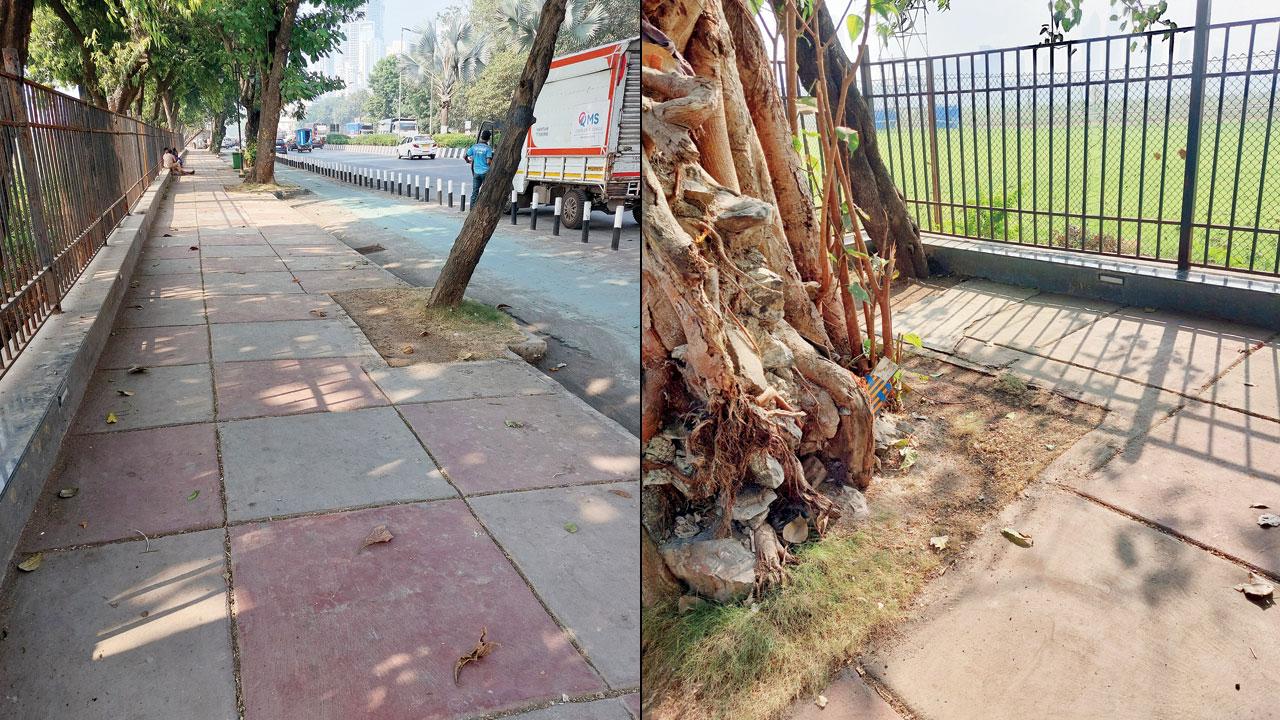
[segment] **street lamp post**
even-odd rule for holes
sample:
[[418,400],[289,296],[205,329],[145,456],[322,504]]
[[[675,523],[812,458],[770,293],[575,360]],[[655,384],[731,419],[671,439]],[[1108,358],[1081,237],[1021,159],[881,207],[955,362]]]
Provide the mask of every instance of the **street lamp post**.
[[403,115],[402,103],[403,95],[403,76],[404,64],[402,61],[403,57],[408,55],[405,51],[404,34],[406,30],[412,33],[417,33],[413,29],[401,26],[400,31],[400,40],[399,57],[397,62],[398,68],[397,103],[396,114],[397,120],[401,119]]

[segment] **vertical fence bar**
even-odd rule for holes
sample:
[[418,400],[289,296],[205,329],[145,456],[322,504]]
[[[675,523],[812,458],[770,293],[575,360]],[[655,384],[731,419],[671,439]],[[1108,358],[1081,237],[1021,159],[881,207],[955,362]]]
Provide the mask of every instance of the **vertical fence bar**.
[[931,59],[925,59],[926,88],[928,109],[927,125],[928,129],[930,172],[932,184],[933,211],[930,215],[932,225],[931,230],[941,230],[941,196],[937,141],[937,113],[935,99],[935,89],[933,69],[933,63]]
[[1179,245],[1177,263],[1179,273],[1185,275],[1190,267],[1191,234],[1194,211],[1204,93],[1204,83],[1207,64],[1210,0],[1197,0],[1196,23],[1193,38],[1193,56],[1191,74],[1191,92],[1188,115],[1188,131],[1185,162],[1183,195],[1179,231]]

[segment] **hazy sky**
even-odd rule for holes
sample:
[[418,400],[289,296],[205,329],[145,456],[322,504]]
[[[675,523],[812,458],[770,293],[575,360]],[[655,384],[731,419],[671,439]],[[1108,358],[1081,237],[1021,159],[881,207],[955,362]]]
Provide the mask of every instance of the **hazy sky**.
[[[1048,20],[1047,0],[952,0],[952,9],[945,12],[931,12],[926,19],[928,48],[929,54],[943,54],[989,48],[1002,48],[1039,43],[1039,27]],[[1211,22],[1215,23],[1280,15],[1280,0],[1218,0],[1212,3]],[[1082,3],[1083,17],[1081,26],[1070,33],[1068,38],[1079,39],[1123,32],[1108,19],[1114,11],[1109,0],[1086,0]],[[1194,25],[1196,0],[1169,0],[1167,17],[1182,26]],[[855,7],[863,6],[860,0],[854,0]],[[837,13],[845,4],[840,2]]]

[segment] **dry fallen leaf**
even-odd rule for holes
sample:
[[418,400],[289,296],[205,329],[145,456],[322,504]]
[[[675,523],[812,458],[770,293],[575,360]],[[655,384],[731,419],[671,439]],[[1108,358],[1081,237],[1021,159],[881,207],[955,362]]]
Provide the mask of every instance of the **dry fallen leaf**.
[[131,366],[126,373],[131,374],[142,374],[148,372],[148,368],[144,366]]
[[118,395],[128,397],[135,395],[132,391],[122,389],[117,390]]
[[193,246],[195,245],[189,247],[190,252],[191,251],[197,251],[199,250],[198,246]]
[[88,524],[88,522],[87,521],[83,521],[79,523],[79,526],[83,529],[87,528]]
[[38,552],[29,556],[22,562],[17,565],[18,569],[27,572],[31,572],[37,569],[41,565],[43,558],[43,554]]
[[114,424],[118,422],[118,418],[114,412],[109,412],[106,417],[106,424]]
[[59,490],[58,495],[59,498],[67,499],[75,497],[79,491],[79,487],[69,487]]
[[402,353],[408,355],[415,353],[413,346],[407,345],[402,348]]
[[819,694],[815,700],[815,705],[819,707],[820,709],[824,709],[828,704],[828,700],[825,695]]
[[556,372],[565,367],[567,367],[567,363],[559,363],[549,368],[549,372]]
[[1031,536],[1010,528],[1004,528],[1000,531],[1006,538],[1015,544],[1025,548],[1031,547],[1034,543]]
[[1254,503],[1249,506],[1252,509],[1269,509],[1268,505],[1261,503]]
[[368,547],[373,544],[386,543],[393,539],[393,535],[389,530],[386,525],[379,525],[374,528],[364,540],[361,546],[361,550]]
[[474,352],[466,351],[468,352],[463,352],[458,355],[458,361],[466,361],[471,360],[474,356]]
[[316,309],[311,309],[310,314],[316,317],[327,317],[327,312],[322,310]]
[[422,330],[420,333],[420,337],[428,337],[431,333],[427,330]]
[[1262,527],[1280,527],[1280,516],[1273,514],[1263,514],[1258,517],[1257,524]]
[[1249,578],[1249,582],[1236,585],[1234,589],[1243,593],[1250,598],[1256,598],[1261,600],[1265,600],[1272,597],[1275,588],[1262,576],[1251,572]]
[[633,498],[632,494],[625,490],[621,489],[611,489],[610,491],[611,493],[623,498]]
[[949,535],[931,537],[930,541],[930,545],[935,549],[939,551],[946,550],[949,540]]
[[459,684],[459,674],[462,667],[469,663],[476,662],[488,655],[497,647],[496,643],[486,641],[487,627],[483,628],[478,642],[469,653],[459,658],[455,665],[454,673],[455,685]]

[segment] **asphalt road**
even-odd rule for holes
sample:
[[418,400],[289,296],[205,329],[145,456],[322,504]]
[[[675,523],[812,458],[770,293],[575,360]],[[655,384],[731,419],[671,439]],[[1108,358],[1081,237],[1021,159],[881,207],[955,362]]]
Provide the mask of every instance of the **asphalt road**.
[[[491,305],[504,305],[507,313],[548,340],[548,356],[538,365],[548,376],[632,432],[639,435],[639,227],[624,228],[618,252],[610,249],[611,221],[607,216],[594,222],[588,243],[582,243],[576,230],[552,236],[548,215],[543,215],[537,229],[530,229],[526,213],[514,227],[505,218],[496,228],[466,293],[469,297]],[[465,216],[458,211],[345,184],[308,172],[278,166],[281,176],[312,191],[292,203],[351,247],[382,246],[383,250],[366,253],[366,257],[414,286],[433,286]],[[374,160],[395,163],[395,158]]]
[[[356,151],[323,149],[307,153],[289,153],[289,158],[340,163],[362,168],[407,173],[441,179],[446,183],[451,179],[458,187],[461,183],[472,184],[471,168],[464,160],[455,158],[423,159],[412,160]],[[592,221],[594,227],[611,227],[614,220],[610,212],[594,211]],[[630,212],[623,212],[623,229],[639,228]]]

